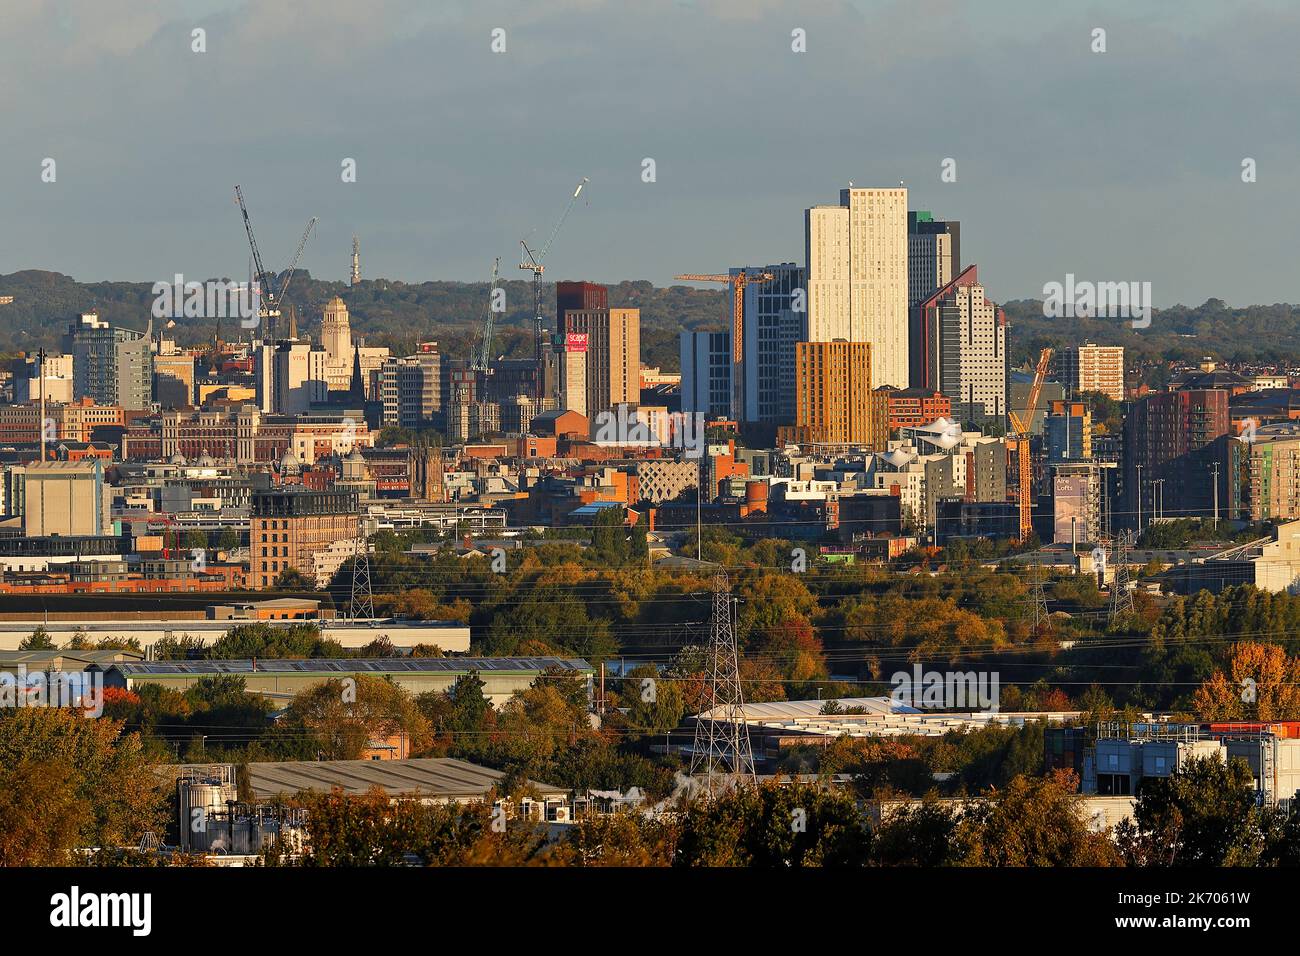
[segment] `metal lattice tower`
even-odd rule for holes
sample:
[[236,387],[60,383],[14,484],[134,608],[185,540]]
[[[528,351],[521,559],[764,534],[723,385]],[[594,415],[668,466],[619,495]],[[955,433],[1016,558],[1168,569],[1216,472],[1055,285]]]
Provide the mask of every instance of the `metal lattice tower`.
[[1114,540],[1114,574],[1112,582],[1109,621],[1113,623],[1120,618],[1134,613],[1134,601],[1130,587],[1129,562],[1130,532],[1125,531]]
[[744,714],[743,694],[739,674],[737,642],[732,612],[732,598],[728,575],[719,572],[714,579],[713,606],[708,647],[709,673],[707,688],[710,706],[697,717],[690,771],[691,776],[698,778],[705,792],[711,796],[741,781],[755,781],[753,753]]
[[1030,622],[1033,634],[1037,636],[1050,626],[1050,614],[1047,606],[1043,578],[1039,569],[1035,568],[1031,572],[1031,577],[1027,616]]
[[376,616],[374,612],[369,551],[365,527],[365,513],[359,509],[356,536],[354,542],[354,551],[352,572],[351,591],[348,613],[349,620],[371,620]]

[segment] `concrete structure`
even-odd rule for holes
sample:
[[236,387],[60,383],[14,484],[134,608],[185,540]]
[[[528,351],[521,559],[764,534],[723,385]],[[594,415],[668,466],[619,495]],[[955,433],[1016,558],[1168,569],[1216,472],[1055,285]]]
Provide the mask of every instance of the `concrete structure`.
[[[1213,464],[1219,462],[1220,508],[1226,506],[1227,448],[1229,432],[1229,392],[1223,389],[1191,389],[1150,394],[1130,404],[1125,417],[1124,434],[1125,461],[1124,486],[1128,493],[1126,511],[1135,516],[1139,508],[1146,518],[1158,513],[1167,518],[1211,516],[1214,497]],[[1141,488],[1137,487],[1141,468]]]
[[[154,644],[163,639],[197,638],[210,644],[222,637],[233,627],[261,621],[268,622],[277,627],[287,627],[304,619],[300,618],[275,619],[258,616],[218,619],[186,619],[164,620],[146,617],[98,618],[81,621],[48,619],[0,620],[0,651],[12,652],[39,627],[45,629],[55,644],[64,645],[78,635],[93,643],[109,638],[136,641],[148,657]],[[437,646],[447,653],[462,654],[470,648],[470,628],[465,625],[435,621],[400,621],[381,619],[373,622],[355,623],[331,620],[313,621],[320,627],[322,639],[338,642],[344,648],[354,649],[366,646],[378,638],[388,638],[397,648],[410,648],[418,645]]]
[[[329,792],[337,788],[354,795],[364,795],[377,786],[394,798],[409,798],[431,803],[466,803],[484,799],[490,792],[503,786],[505,776],[503,772],[454,758],[412,758],[395,763],[363,760],[346,761],[254,762],[248,764],[249,782],[254,800],[268,801],[281,796],[291,796],[302,791]],[[546,796],[563,797],[567,791],[531,780],[529,784]]]
[[[805,700],[744,704],[742,713],[752,741],[756,760],[776,759],[781,752],[793,746],[828,745],[843,736],[858,738],[911,736],[941,736],[952,731],[968,731],[990,726],[1019,727],[1036,720],[1058,723],[1078,718],[1080,712],[988,712],[972,711],[952,712],[924,711],[895,701],[889,697],[860,697],[835,700],[842,713],[825,715],[826,700]],[[708,716],[708,711],[688,721]]]
[[110,511],[110,489],[105,480],[103,462],[93,459],[79,461],[39,461],[11,469],[14,476],[12,510],[22,516],[23,533],[28,537],[98,535],[109,535],[113,529]]
[[161,353],[153,355],[153,396],[162,408],[182,408],[195,404],[195,356],[187,352],[175,352],[166,354]]
[[1045,425],[1047,453],[1047,462],[1062,462],[1092,458],[1092,417],[1088,406],[1082,402],[1050,402]]
[[807,337],[811,341],[869,342],[873,344],[871,374],[875,384],[905,387],[909,384],[907,190],[903,187],[875,188],[849,188],[841,190],[839,206],[815,206],[805,212],[805,243],[808,296]]
[[1101,346],[1088,343],[1084,345],[1057,350],[1054,354],[1052,376],[1078,395],[1088,391],[1100,392],[1117,401],[1125,400],[1125,382],[1124,351],[1122,346]]
[[355,341],[350,328],[350,319],[346,303],[336,295],[327,303],[322,312],[320,348],[324,353],[319,366],[328,391],[347,392],[351,387],[354,367],[359,358],[362,382],[369,382],[371,373],[377,370],[390,353],[387,348],[365,346]]
[[382,658],[215,660],[118,662],[106,668],[105,685],[130,690],[148,682],[181,692],[206,676],[229,674],[243,677],[248,692],[283,700],[328,680],[363,675],[387,680],[415,694],[448,691],[458,679],[475,672],[484,683],[483,695],[498,708],[516,692],[528,689],[543,673],[562,674],[584,685],[590,697],[595,669],[585,660],[553,657],[431,658]]

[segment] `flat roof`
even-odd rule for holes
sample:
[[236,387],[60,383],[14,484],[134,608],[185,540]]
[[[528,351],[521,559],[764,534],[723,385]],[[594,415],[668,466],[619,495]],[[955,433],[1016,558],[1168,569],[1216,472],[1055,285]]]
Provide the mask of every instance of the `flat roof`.
[[202,676],[219,674],[356,673],[466,673],[470,671],[523,674],[536,673],[553,668],[580,674],[593,673],[593,666],[583,659],[570,659],[554,657],[438,658],[400,657],[360,659],[335,658],[228,660],[147,661],[118,663],[113,667],[127,678],[154,676]]
[[[444,799],[481,797],[505,778],[503,772],[454,758],[414,758],[405,760],[370,761],[365,760],[255,762],[248,764],[250,786],[256,800],[268,800],[280,794],[292,794],[302,791],[328,791],[337,787],[350,794],[363,794],[377,786],[394,796],[424,796]],[[567,791],[549,785],[529,781],[544,795],[560,795]]]

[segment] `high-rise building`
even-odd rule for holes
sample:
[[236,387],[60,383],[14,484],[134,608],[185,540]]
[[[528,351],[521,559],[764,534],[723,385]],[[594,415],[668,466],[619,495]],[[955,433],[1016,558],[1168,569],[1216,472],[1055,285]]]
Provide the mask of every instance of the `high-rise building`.
[[312,404],[324,403],[328,399],[327,353],[313,349],[310,343],[283,339],[276,347],[274,354],[274,412],[286,414],[297,414],[309,411]]
[[877,385],[905,387],[909,384],[907,188],[851,188],[841,190],[839,207],[819,206],[805,211],[805,233],[808,297],[808,340],[872,343],[872,376]]
[[701,414],[709,418],[725,418],[730,414],[732,369],[731,331],[713,332],[684,332],[680,334],[681,390],[681,411],[688,414]]
[[76,398],[89,397],[100,405],[119,405],[128,410],[141,410],[149,408],[152,394],[152,353],[149,333],[111,326],[93,313],[81,315],[71,326],[64,338],[64,351],[73,356],[74,390]]
[[1050,403],[1045,424],[1046,428],[1047,460],[1053,463],[1092,459],[1092,422],[1091,413],[1086,403],[1076,402],[1054,401]]
[[14,488],[15,506],[14,511],[22,516],[22,532],[25,537],[110,535],[112,531],[110,488],[105,478],[103,461],[89,459],[81,461],[39,461],[16,467],[11,471],[21,479],[20,486]]
[[795,416],[795,345],[806,338],[807,315],[805,299],[806,271],[793,263],[782,263],[750,269],[731,269],[731,274],[761,272],[773,274],[770,282],[748,283],[744,291],[744,340],[742,349],[740,407],[735,413],[744,423],[791,424]]
[[874,447],[883,440],[877,432],[878,407],[873,402],[871,375],[873,345],[866,342],[801,342],[796,345],[796,416],[793,431],[788,433],[796,442],[824,444],[850,444]]
[[986,296],[978,282],[977,267],[972,264],[951,282],[925,299],[912,310],[912,367],[913,387],[939,390],[952,400],[954,418],[978,424],[996,424],[1004,421],[1006,397],[1005,313]]
[[555,351],[558,385],[557,407],[563,410],[570,410],[585,416],[587,397],[587,360],[588,336],[585,332],[560,333]]
[[1151,517],[1206,517],[1212,514],[1215,481],[1211,470],[1216,462],[1220,463],[1220,507],[1226,505],[1227,449],[1230,425],[1227,389],[1189,389],[1150,394],[1132,403],[1124,420],[1124,486],[1128,493],[1127,510],[1132,521],[1140,507],[1144,525]]
[[565,328],[565,317],[569,311],[598,311],[608,309],[608,290],[604,285],[583,281],[561,281],[556,283],[557,331],[563,332]]
[[1054,377],[1077,395],[1089,391],[1100,392],[1117,401],[1124,401],[1125,397],[1124,351],[1122,346],[1099,346],[1089,343],[1084,345],[1058,350],[1053,357]]
[[1229,441],[1228,499],[1222,502],[1226,516],[1256,523],[1268,521],[1289,521],[1300,518],[1300,427],[1295,421],[1258,427],[1253,441]]
[[929,211],[913,211],[908,213],[908,271],[909,305],[915,305],[951,281],[961,272],[960,259],[960,222],[935,221]]
[[639,309],[606,309],[602,310],[571,310],[566,312],[563,334],[586,334],[586,416],[591,420],[621,404],[636,405],[640,397],[640,344]]

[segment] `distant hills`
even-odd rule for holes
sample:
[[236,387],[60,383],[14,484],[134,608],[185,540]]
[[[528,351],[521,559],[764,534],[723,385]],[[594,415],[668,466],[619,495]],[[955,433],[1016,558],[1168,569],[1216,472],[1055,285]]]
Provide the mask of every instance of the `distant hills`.
[[[1231,308],[1213,298],[1197,307],[1176,306],[1154,313],[1149,329],[1135,330],[1123,319],[1044,318],[1041,303],[1030,299],[1004,303],[1011,327],[1008,341],[1013,364],[1019,364],[1045,346],[1060,347],[1085,341],[1123,345],[1138,360],[1198,359],[1208,354],[1227,361],[1266,362],[1300,361],[1300,306],[1280,304]],[[487,306],[487,282],[433,281],[415,284],[383,279],[363,280],[355,289],[342,282],[318,281],[302,270],[294,276],[289,298],[298,311],[300,329],[311,336],[317,334],[322,307],[335,294],[346,300],[355,332],[371,343],[407,353],[420,341],[437,340],[445,354],[466,358]],[[153,301],[152,282],[81,282],[60,273],[30,270],[0,276],[0,297],[14,295],[14,302],[0,306],[0,352],[57,347],[62,333],[77,313],[94,310],[114,324],[143,330]],[[643,362],[675,371],[678,366],[678,335],[681,331],[724,328],[728,320],[729,300],[723,289],[701,289],[685,286],[657,287],[646,281],[625,281],[609,285],[610,306],[641,309]],[[505,282],[507,311],[496,317],[495,353],[509,357],[531,355],[531,285],[522,279]],[[213,321],[179,318],[174,331],[183,346],[210,342],[216,329]],[[545,286],[548,315],[554,312],[554,286]],[[226,320],[221,329],[224,339],[235,335],[234,321]]]

